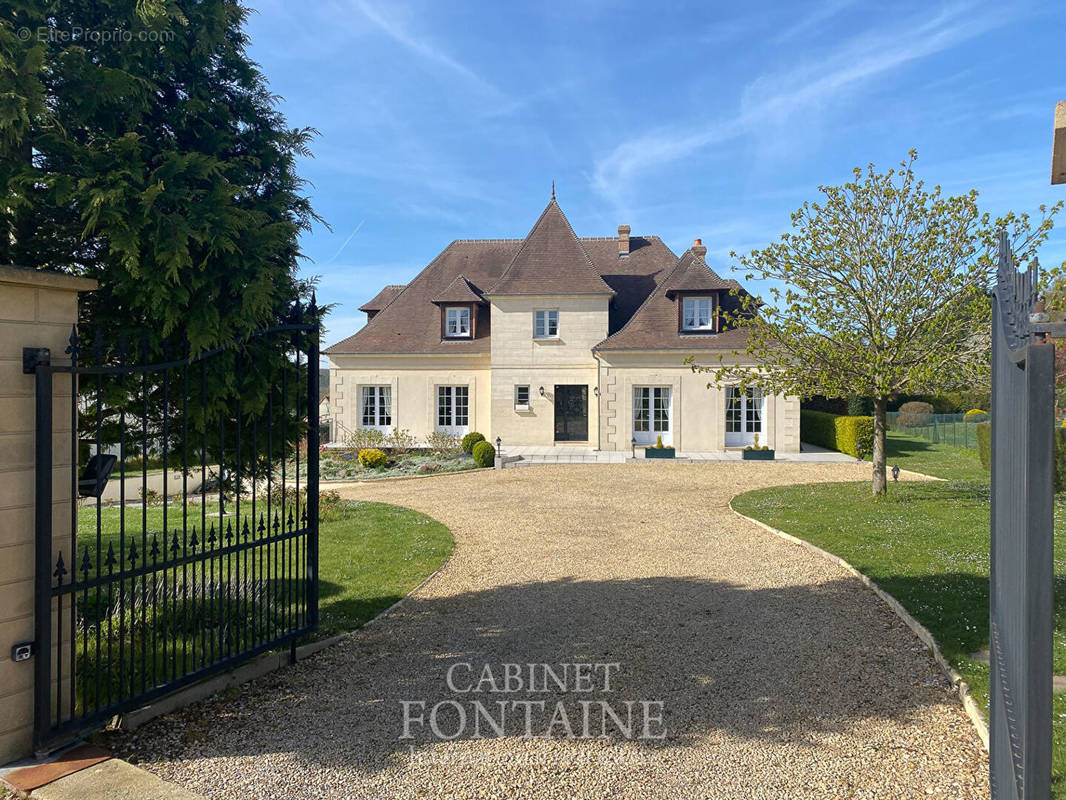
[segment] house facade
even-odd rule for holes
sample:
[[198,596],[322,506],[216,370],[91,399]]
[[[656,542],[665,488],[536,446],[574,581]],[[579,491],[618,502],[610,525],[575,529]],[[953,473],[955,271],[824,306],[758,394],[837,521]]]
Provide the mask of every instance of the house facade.
[[404,429],[423,440],[435,431],[459,435],[476,430],[509,446],[569,446],[616,451],[655,444],[658,438],[682,452],[721,451],[760,442],[783,452],[799,452],[799,399],[731,387],[708,389],[708,375],[693,373],[685,358],[710,366],[736,359],[745,346],[745,331],[724,326],[721,312],[737,302],[738,282],[721,278],[705,263],[706,249],[699,241],[678,258],[657,236],[631,236],[629,226],[619,226],[616,237],[577,237],[554,196],[525,239],[459,240],[452,242],[407,286],[387,286],[362,308],[369,320],[360,331],[323,351],[330,358],[330,394],[334,442],[359,428]]

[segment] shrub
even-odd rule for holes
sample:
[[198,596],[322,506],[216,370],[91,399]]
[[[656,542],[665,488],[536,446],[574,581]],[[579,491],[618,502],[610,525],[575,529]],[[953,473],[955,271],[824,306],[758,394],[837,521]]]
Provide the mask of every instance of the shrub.
[[162,503],[164,498],[160,492],[150,488],[142,488],[140,491],[142,502],[146,505],[157,505]]
[[373,448],[365,448],[359,451],[358,459],[361,465],[369,469],[375,469],[384,467],[387,463],[387,457],[385,453],[379,449]]
[[320,521],[335,521],[343,517],[348,505],[348,501],[343,500],[338,492],[334,490],[319,491],[319,517]]
[[[1056,493],[1066,491],[1066,429],[1060,427],[1052,429],[1053,443],[1053,488]],[[976,425],[979,457],[982,465],[987,469],[991,469],[991,422],[981,422]]]
[[805,442],[841,452],[863,459],[871,458],[873,450],[874,421],[872,417],[840,416],[818,411],[801,411],[801,439]]
[[405,455],[414,449],[416,441],[414,436],[406,429],[393,428],[391,433],[387,438],[385,442],[386,446],[391,450],[394,455],[399,456]]
[[1053,461],[1054,474],[1053,477],[1053,488],[1056,493],[1066,491],[1066,430],[1059,428],[1054,428],[1053,433],[1054,438]]
[[462,452],[468,454],[472,454],[474,446],[478,443],[486,440],[483,434],[476,432],[470,432],[462,438],[461,445]]
[[473,446],[472,457],[475,464],[480,467],[488,467],[493,466],[496,454],[494,446],[486,441],[480,441]]
[[869,397],[859,396],[853,395],[848,398],[847,405],[847,414],[851,416],[870,416],[873,412],[873,399]]
[[437,456],[443,458],[453,457],[462,452],[461,441],[458,436],[435,431],[427,438],[427,443],[430,450]]
[[977,424],[975,429],[978,447],[979,456],[982,466],[986,469],[990,469],[991,465],[991,422],[982,422]]
[[930,403],[919,401],[910,401],[900,406],[897,420],[897,424],[910,427],[919,426],[929,424],[929,418],[933,413],[933,407]]
[[988,420],[989,416],[988,412],[975,408],[967,411],[964,416],[964,421],[970,423],[983,422]]
[[386,435],[380,431],[375,429],[367,429],[361,428],[349,433],[345,443],[350,447],[358,451],[365,449],[379,449],[385,445]]

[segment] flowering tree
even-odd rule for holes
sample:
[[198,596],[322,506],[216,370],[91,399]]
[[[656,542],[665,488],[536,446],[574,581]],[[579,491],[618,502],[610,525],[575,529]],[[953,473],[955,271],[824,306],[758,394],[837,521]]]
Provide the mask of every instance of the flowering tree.
[[895,393],[933,393],[973,387],[987,381],[990,358],[990,291],[999,231],[1006,228],[1019,264],[1028,264],[1052,227],[1052,218],[1062,205],[1040,208],[1040,221],[1011,213],[994,220],[978,210],[976,189],[962,196],[943,196],[939,185],[928,191],[912,170],[917,154],[913,149],[899,167],[883,173],[855,168],[853,180],[841,186],[820,186],[824,199],[819,203],[806,203],[792,215],[792,231],[764,249],[737,258],[750,279],[770,281],[769,303],[738,291],[739,309],[727,315],[730,323],[748,328],[744,367],[724,363],[693,368],[714,374],[712,384],[738,383],[790,395],[867,396],[874,398],[873,493],[886,492],[885,418],[888,398]]

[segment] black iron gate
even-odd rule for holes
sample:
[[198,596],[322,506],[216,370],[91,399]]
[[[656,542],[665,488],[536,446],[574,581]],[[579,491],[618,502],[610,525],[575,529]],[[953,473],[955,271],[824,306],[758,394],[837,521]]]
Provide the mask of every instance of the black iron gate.
[[[67,364],[57,364],[46,349],[25,352],[25,370],[36,374],[36,476],[35,747],[39,752],[100,724],[113,715],[289,642],[316,628],[318,620],[319,333],[314,299],[306,309],[297,304],[285,321],[219,348],[192,355],[187,345],[161,344],[162,355],[149,364],[147,336],[132,347],[126,341],[81,343],[76,330],[71,337]],[[69,480],[53,470],[53,433],[73,430]],[[53,502],[70,496],[70,540],[53,538]],[[53,385],[59,375],[70,393],[69,426],[53,418]]]
[[1051,329],[1037,302],[1037,266],[1035,261],[1025,274],[1018,272],[1006,238],[1002,233],[992,315],[992,454],[990,639],[991,643],[990,725],[990,771],[992,795],[996,800],[1044,800],[1050,796],[1051,754],[1053,531],[1053,491],[1052,430],[1054,422],[1054,347],[1042,333]]

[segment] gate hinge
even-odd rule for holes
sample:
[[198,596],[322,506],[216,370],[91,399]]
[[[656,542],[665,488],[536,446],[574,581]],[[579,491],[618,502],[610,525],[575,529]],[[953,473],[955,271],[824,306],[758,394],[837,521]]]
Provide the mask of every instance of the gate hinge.
[[28,347],[23,349],[23,374],[33,374],[38,366],[50,366],[50,348],[34,348]]

